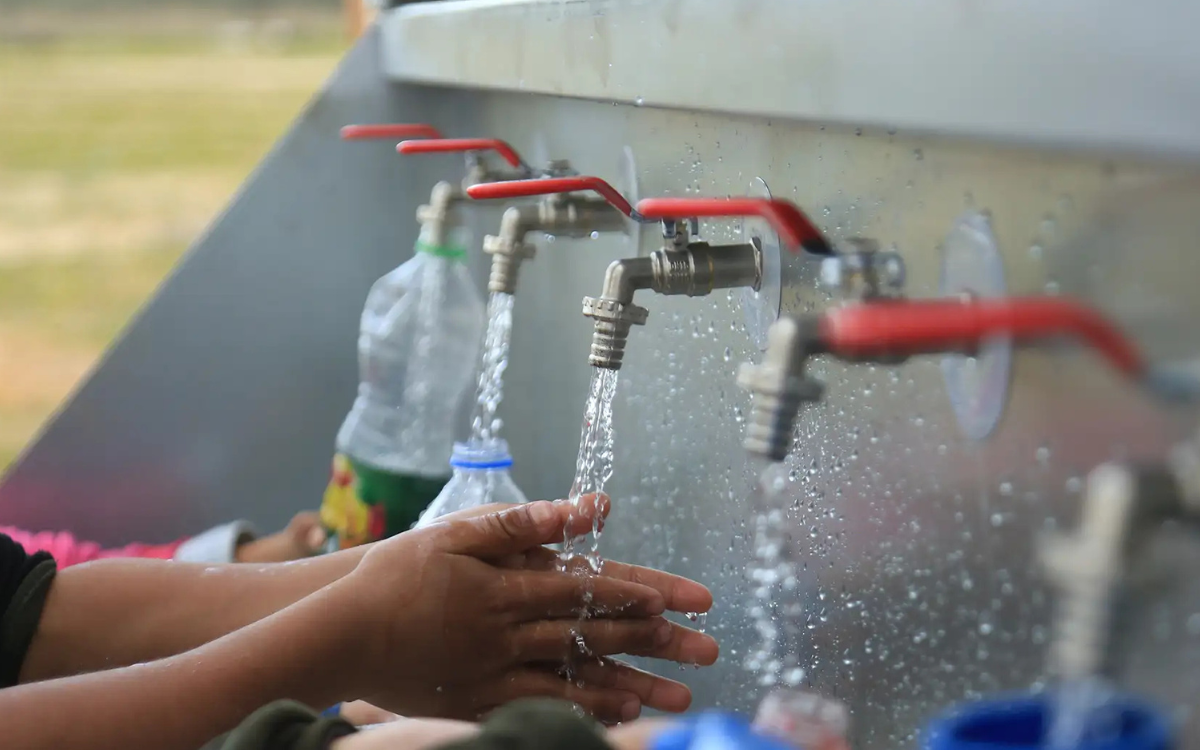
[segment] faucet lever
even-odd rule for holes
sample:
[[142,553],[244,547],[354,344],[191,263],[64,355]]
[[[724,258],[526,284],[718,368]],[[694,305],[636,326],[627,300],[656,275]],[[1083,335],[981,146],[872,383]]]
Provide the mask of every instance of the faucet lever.
[[346,125],[340,129],[340,136],[342,140],[372,140],[385,139],[404,140],[414,138],[443,138],[442,133],[432,125],[416,123],[395,123],[391,124],[358,124]]
[[1035,296],[1023,298],[993,298],[965,301],[956,298],[877,302],[847,306],[826,311],[821,317],[820,334],[825,349],[841,357],[850,358],[916,354],[975,349],[990,336],[1008,336],[1019,342],[1028,342],[1060,336],[1075,336],[1090,345],[1118,371],[1139,381],[1147,376],[1149,368],[1135,344],[1101,314],[1085,305],[1067,299]]
[[491,138],[448,138],[436,137],[428,140],[405,140],[397,145],[396,150],[401,154],[439,153],[456,152],[494,151],[512,166],[528,173],[532,172],[515,149],[504,140]]
[[668,221],[702,218],[758,216],[768,221],[786,245],[795,250],[801,248],[813,254],[827,256],[833,254],[832,247],[812,222],[795,204],[783,199],[738,198],[650,198],[641,200],[637,206],[637,212],[646,219]]
[[634,210],[632,206],[611,184],[600,178],[592,176],[573,176],[497,182],[470,186],[467,191],[468,196],[474,199],[502,199],[587,191],[597,193],[623,214],[635,220],[642,221],[642,217]]

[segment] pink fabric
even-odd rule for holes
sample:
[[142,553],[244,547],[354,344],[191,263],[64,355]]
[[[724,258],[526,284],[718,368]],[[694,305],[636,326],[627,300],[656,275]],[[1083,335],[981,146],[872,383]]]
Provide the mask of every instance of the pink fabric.
[[31,532],[9,527],[0,526],[0,533],[7,535],[31,553],[42,551],[49,552],[61,568],[100,559],[113,558],[140,558],[171,559],[184,540],[161,545],[152,545],[136,543],[117,549],[104,549],[97,543],[76,539],[70,532]]

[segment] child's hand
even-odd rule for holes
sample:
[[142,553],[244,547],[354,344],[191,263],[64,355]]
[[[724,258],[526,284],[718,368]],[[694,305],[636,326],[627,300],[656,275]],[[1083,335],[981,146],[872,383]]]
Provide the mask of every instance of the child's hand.
[[[635,719],[643,705],[669,711],[685,711],[691,695],[684,685],[605,659],[608,655],[629,654],[711,665],[719,650],[713,638],[673,624],[660,617],[665,610],[706,611],[712,596],[700,584],[655,571],[613,564],[602,575],[586,578],[538,566],[542,546],[561,538],[572,510],[559,504],[539,502],[476,518],[435,524],[374,544],[353,572],[328,590],[338,604],[323,605],[346,640],[345,650],[356,691],[370,702],[410,715],[472,719],[521,696],[571,699],[605,722]],[[580,663],[575,683],[554,670],[570,657]],[[532,566],[518,569],[497,564],[528,553]],[[579,638],[586,644],[588,655],[580,657]],[[597,616],[579,621],[585,609]]]
[[406,750],[424,750],[441,747],[477,734],[480,730],[477,724],[460,721],[440,719],[410,719],[402,718],[383,727],[374,728],[335,740],[331,750],[395,750],[400,747]]
[[377,707],[364,701],[359,700],[341,704],[337,715],[356,726],[363,726],[390,723],[402,718],[393,713]]
[[325,544],[327,536],[317,513],[307,511],[296,514],[285,529],[274,534],[246,542],[238,547],[235,561],[243,563],[261,563],[284,562],[306,558],[321,552]]

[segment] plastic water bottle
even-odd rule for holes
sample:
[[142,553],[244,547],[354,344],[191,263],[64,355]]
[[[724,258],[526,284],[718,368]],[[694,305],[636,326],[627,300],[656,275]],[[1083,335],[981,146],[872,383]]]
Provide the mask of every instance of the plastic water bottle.
[[369,292],[362,316],[358,347],[360,378],[359,393],[337,436],[332,478],[322,503],[321,518],[333,537],[331,546],[345,548],[407,531],[450,479],[447,466],[454,443],[454,429],[473,381],[482,346],[485,315],[483,301],[465,265],[467,241],[461,228],[447,233],[440,244],[433,240],[439,233],[424,225],[413,258],[378,280]]
[[[1033,694],[1003,694],[955,706],[932,721],[926,728],[920,746],[925,750],[1060,750],[1064,746],[1052,731],[1056,711],[1061,710],[1052,691]],[[1137,696],[1113,692],[1106,707],[1107,718],[1113,719],[1077,735],[1065,746],[1075,750],[1164,750],[1184,746],[1176,735],[1176,727],[1169,708],[1156,706]]]
[[509,471],[513,463],[506,441],[496,438],[480,443],[456,443],[450,462],[454,474],[442,491],[421,516],[417,527],[423,527],[446,515],[465,509],[493,503],[524,503],[528,500],[511,478]]

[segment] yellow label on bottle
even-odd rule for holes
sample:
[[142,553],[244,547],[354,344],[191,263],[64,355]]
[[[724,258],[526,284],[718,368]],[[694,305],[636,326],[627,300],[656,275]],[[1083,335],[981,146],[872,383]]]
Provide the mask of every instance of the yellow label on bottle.
[[370,506],[361,499],[356,475],[350,462],[344,455],[338,454],[333,457],[331,480],[325,492],[320,511],[320,520],[327,529],[338,537],[339,549],[345,549],[383,538],[385,531],[384,526],[383,509],[378,506]]

